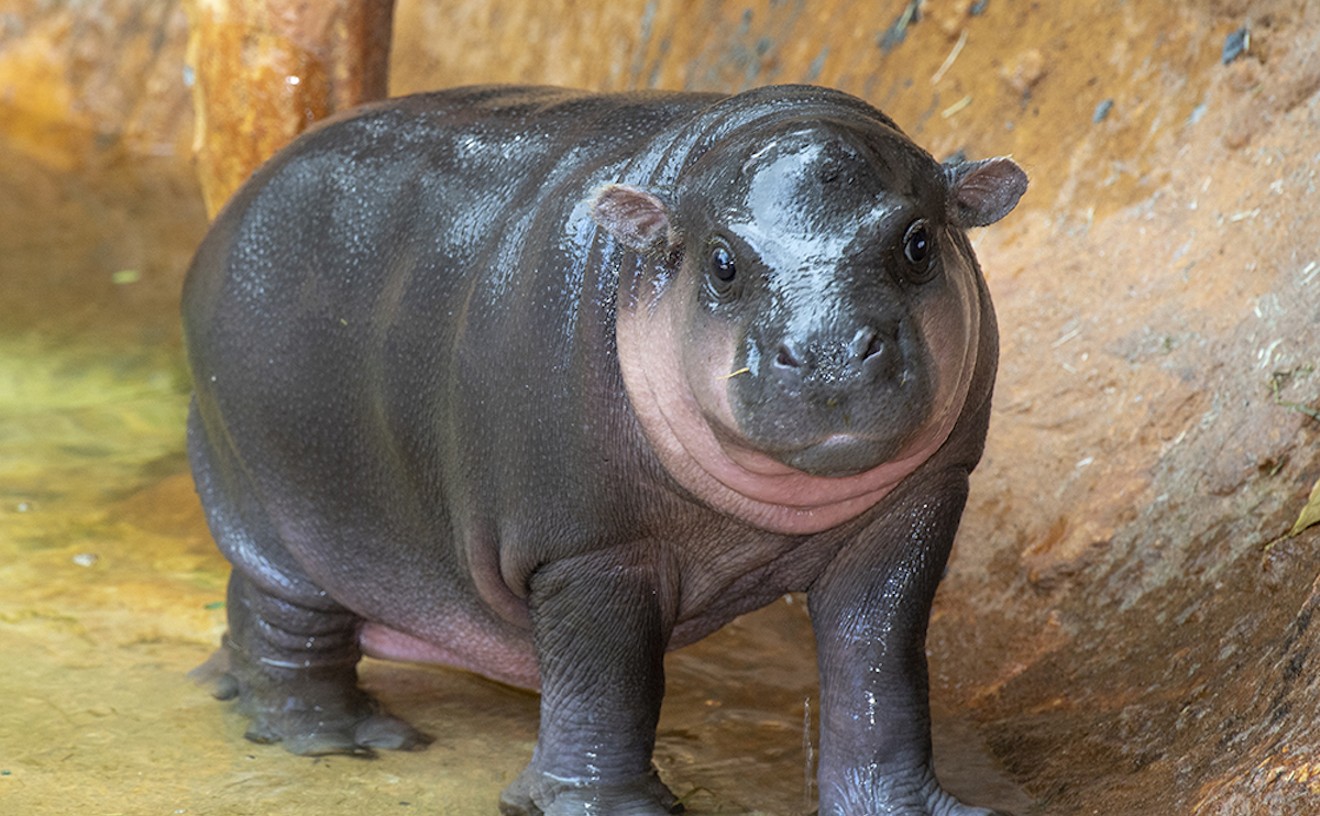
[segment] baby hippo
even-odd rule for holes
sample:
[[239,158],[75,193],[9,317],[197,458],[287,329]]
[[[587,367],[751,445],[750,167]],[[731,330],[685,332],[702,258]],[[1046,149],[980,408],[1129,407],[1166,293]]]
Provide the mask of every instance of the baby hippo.
[[651,765],[666,653],[790,592],[806,591],[818,648],[820,681],[819,814],[988,814],[945,793],[932,772],[924,644],[929,611],[984,443],[997,361],[997,330],[985,284],[964,230],[1004,218],[1027,188],[1026,174],[1008,158],[943,166],[877,110],[839,91],[784,85],[734,95],[675,93],[597,94],[543,87],[477,87],[389,100],[315,127],[263,167],[228,205],[199,249],[187,279],[182,307],[195,389],[187,432],[192,468],[213,536],[233,567],[216,695],[239,700],[254,739],[304,754],[418,747],[428,740],[357,688],[355,666],[362,655],[452,665],[542,693],[539,738],[528,767],[501,795],[502,814],[666,814],[680,808]]

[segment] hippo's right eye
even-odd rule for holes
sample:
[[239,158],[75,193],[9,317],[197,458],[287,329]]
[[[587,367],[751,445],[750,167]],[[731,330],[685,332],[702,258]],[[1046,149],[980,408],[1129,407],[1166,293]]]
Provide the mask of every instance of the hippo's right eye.
[[731,283],[736,276],[736,265],[732,251],[726,246],[718,244],[711,248],[710,257],[710,273],[718,281],[725,284]]
[[906,276],[915,283],[921,283],[930,279],[937,268],[934,259],[935,249],[933,236],[926,220],[920,218],[909,225],[904,236],[902,252],[907,265]]
[[904,248],[904,253],[909,263],[915,266],[923,266],[928,259],[930,247],[928,230],[924,221],[918,221],[910,226],[905,237]]

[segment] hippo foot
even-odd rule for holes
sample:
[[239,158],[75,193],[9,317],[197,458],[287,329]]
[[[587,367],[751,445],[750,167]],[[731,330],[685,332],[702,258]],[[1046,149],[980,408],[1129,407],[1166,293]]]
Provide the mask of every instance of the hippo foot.
[[664,816],[683,812],[683,807],[654,770],[622,782],[593,784],[582,780],[563,779],[528,767],[501,795],[500,808],[502,816],[579,816],[584,813],[601,813],[613,816]]
[[433,740],[382,709],[381,704],[356,686],[356,674],[353,666],[300,670],[263,666],[259,671],[238,657],[232,649],[223,648],[192,675],[211,688],[213,696],[221,700],[237,700],[239,710],[252,720],[244,737],[261,744],[279,743],[291,753],[310,756],[341,754],[372,758],[377,750],[419,750]]
[[1013,816],[1006,812],[967,805],[963,803],[955,797],[947,792],[936,782],[932,782],[927,791],[926,797],[928,805],[926,810],[912,812],[924,814],[928,812],[932,816]]
[[939,802],[931,807],[928,812],[933,816],[1012,816],[1012,814],[1002,811],[966,805],[962,803],[947,793],[940,791],[941,796]]
[[841,809],[830,809],[822,808],[816,812],[815,816],[851,816],[862,813],[887,814],[903,814],[903,816],[1014,816],[1008,812],[966,805],[946,794],[943,801],[929,805],[916,804],[910,807],[896,806],[886,802],[877,809],[875,806],[846,807]]
[[[905,816],[1014,816],[1008,812],[967,805],[947,792],[934,780],[933,774],[928,774],[928,781],[905,794],[900,794],[901,786],[892,786],[884,790],[869,789],[835,790],[835,796],[824,797],[817,816],[855,816],[859,814],[901,814]],[[827,803],[826,799],[834,800]]]

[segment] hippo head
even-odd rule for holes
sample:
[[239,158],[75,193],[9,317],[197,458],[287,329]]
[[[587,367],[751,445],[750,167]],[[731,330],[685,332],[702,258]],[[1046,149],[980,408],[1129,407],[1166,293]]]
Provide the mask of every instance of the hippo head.
[[[962,229],[992,223],[1010,212],[1026,188],[1026,175],[1008,158],[943,167],[885,121],[849,122],[787,120],[737,133],[705,151],[665,190],[611,184],[596,192],[591,211],[599,224],[643,258],[638,278],[621,282],[617,335],[625,385],[644,430],[670,473],[700,498],[765,526],[797,532],[820,527],[830,515],[821,506],[866,508],[934,452],[948,436],[963,407],[978,359],[983,303],[979,269]],[[765,504],[776,508],[777,521],[764,518]]]

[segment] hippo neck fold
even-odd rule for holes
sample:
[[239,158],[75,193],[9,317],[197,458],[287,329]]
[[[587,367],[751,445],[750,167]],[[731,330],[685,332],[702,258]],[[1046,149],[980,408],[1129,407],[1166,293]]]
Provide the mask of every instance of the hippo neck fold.
[[743,522],[774,533],[798,535],[820,533],[865,513],[935,453],[951,434],[967,392],[964,382],[956,397],[958,405],[936,425],[927,429],[893,460],[852,476],[834,477],[815,476],[790,467],[765,454],[718,436],[685,386],[675,355],[665,353],[664,340],[647,331],[649,304],[620,304],[616,336],[620,367],[628,399],[650,446],[667,473],[683,488],[709,506]]

